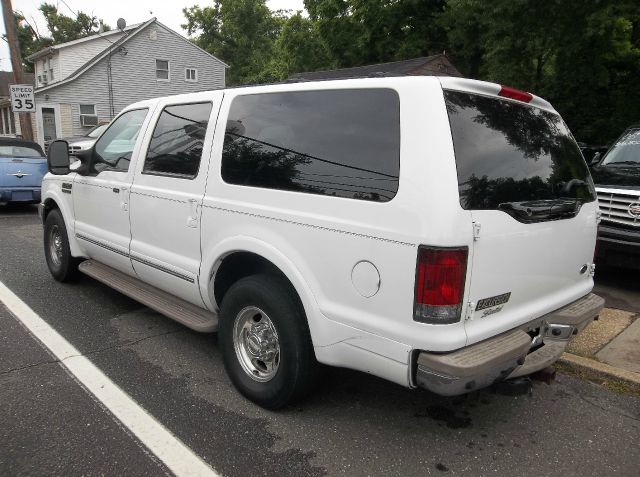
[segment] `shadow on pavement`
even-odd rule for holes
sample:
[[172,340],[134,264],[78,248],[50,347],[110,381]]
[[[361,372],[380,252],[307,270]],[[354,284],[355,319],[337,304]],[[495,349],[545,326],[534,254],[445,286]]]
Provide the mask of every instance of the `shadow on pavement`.
[[637,270],[618,268],[599,265],[596,270],[594,292],[606,299],[606,307],[614,308],[636,313],[640,313],[640,282]]

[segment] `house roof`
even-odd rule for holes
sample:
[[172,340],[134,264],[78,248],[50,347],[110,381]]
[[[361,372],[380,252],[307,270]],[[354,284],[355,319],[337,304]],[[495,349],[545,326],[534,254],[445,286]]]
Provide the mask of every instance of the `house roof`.
[[[11,84],[15,84],[14,75],[12,71],[0,71],[0,97],[10,97],[9,86]],[[32,73],[24,73],[23,76],[26,84],[35,84],[35,75]]]
[[133,24],[126,27],[122,31],[117,29],[115,30],[111,30],[98,34],[93,34],[86,37],[63,43],[62,43],[45,48],[25,58],[27,61],[31,61],[47,55],[64,48],[81,43],[101,39],[109,41],[109,37],[122,32],[126,32],[137,28],[143,24],[142,22],[137,24]]
[[324,80],[350,78],[365,77],[379,75],[399,76],[412,75],[455,76],[461,77],[461,74],[450,61],[446,54],[442,53],[436,55],[386,63],[375,64],[357,67],[311,72],[298,73],[291,76],[290,79],[297,80]]
[[73,80],[98,63],[112,52],[116,50],[141,32],[150,25],[155,23],[182,40],[189,43],[220,63],[226,68],[230,67],[226,63],[202,49],[181,35],[156,20],[155,16],[143,24],[138,24],[135,30],[119,39],[110,46],[89,60],[64,79],[43,87],[37,89],[37,93],[49,90],[67,83]]

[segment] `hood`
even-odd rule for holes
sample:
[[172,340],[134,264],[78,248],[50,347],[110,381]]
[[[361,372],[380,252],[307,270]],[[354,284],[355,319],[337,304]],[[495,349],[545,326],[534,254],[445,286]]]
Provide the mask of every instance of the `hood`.
[[79,135],[77,136],[73,136],[60,138],[60,140],[64,140],[70,143],[73,142],[75,142],[87,139],[89,138],[86,136]]
[[622,165],[618,166],[609,164],[596,166],[591,169],[591,173],[596,186],[612,186],[626,188],[640,188],[640,162],[637,166],[629,165]]
[[88,149],[93,146],[93,145],[96,141],[96,138],[91,138],[84,136],[86,137],[82,137],[77,140],[73,141],[72,140],[68,140],[69,147],[79,148],[81,150]]

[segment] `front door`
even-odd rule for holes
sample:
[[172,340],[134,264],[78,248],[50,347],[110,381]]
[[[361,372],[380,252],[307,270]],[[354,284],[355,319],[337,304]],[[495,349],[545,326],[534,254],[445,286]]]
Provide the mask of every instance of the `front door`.
[[48,146],[49,143],[57,138],[56,126],[55,111],[53,108],[43,107],[41,111],[42,116],[43,132],[44,144]]
[[145,120],[148,114],[148,109],[138,109],[125,112],[116,118],[95,145],[90,174],[76,176],[72,190],[75,213],[75,235],[85,255],[131,275],[134,274],[129,257],[130,232],[128,203],[130,186],[132,181],[135,159],[139,154],[142,133],[146,125]]
[[214,93],[210,100],[187,104],[168,100],[158,106],[154,129],[139,163],[136,167],[136,175],[131,188],[130,205],[131,231],[131,259],[136,273],[142,280],[199,306],[204,306],[199,290],[198,279],[201,258],[200,245],[200,210],[204,194],[209,159],[216,119],[223,93]]

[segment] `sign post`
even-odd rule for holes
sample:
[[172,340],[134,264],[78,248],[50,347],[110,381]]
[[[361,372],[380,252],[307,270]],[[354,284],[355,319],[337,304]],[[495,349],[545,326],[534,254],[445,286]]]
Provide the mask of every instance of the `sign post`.
[[14,84],[10,86],[10,92],[12,111],[15,113],[31,113],[36,111],[34,96],[34,86],[27,84]]

